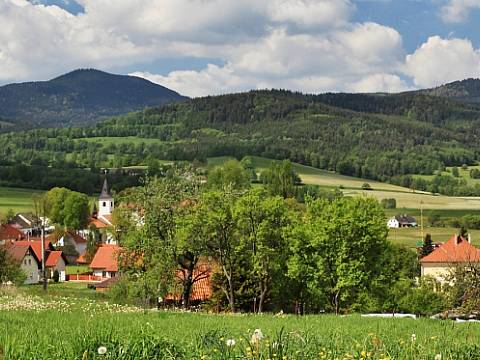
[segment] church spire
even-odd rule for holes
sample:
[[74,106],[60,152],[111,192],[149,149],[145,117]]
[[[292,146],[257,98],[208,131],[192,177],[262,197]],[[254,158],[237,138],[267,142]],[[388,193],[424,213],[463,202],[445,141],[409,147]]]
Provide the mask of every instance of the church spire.
[[105,178],[104,181],[102,188],[102,190],[99,198],[102,199],[108,199],[112,198],[112,197],[109,191],[108,186],[107,178]]

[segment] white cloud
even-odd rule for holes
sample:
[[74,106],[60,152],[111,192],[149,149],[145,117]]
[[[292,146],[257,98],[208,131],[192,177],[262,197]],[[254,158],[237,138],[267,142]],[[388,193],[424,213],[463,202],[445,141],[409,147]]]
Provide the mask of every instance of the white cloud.
[[353,83],[347,85],[346,88],[347,91],[356,92],[365,92],[369,93],[382,92],[400,92],[405,91],[413,89],[407,85],[406,82],[397,75],[381,73],[382,74],[377,74],[369,75]]
[[422,87],[432,87],[456,80],[480,76],[480,50],[473,47],[471,41],[464,39],[443,39],[438,36],[433,36],[412,54],[406,57],[405,69],[405,73],[413,78],[415,85]]
[[396,31],[390,28],[371,23],[353,25],[346,29],[318,34],[289,34],[285,28],[272,30],[268,35],[251,43],[246,43],[228,51],[228,63],[222,67],[211,65],[200,71],[175,71],[165,76],[138,72],[134,75],[145,77],[151,81],[163,84],[189,96],[196,96],[246,90],[253,88],[285,88],[308,92],[336,91],[345,89],[346,84],[357,83],[355,87],[356,91],[371,91],[370,87],[363,89],[360,80],[367,76],[383,72],[386,78],[381,84],[381,91],[391,91],[402,90],[406,87],[388,78],[387,72],[399,66],[402,55],[401,37]]
[[443,20],[448,23],[459,23],[467,20],[469,15],[472,10],[476,9],[480,9],[480,0],[449,0],[449,2],[441,8],[440,14]]

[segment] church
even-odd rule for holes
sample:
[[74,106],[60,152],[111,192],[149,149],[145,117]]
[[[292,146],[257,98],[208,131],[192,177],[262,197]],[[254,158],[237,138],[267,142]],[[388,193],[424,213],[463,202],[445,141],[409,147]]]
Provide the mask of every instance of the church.
[[94,226],[98,231],[100,235],[100,242],[103,244],[116,245],[116,241],[111,232],[113,224],[112,223],[112,214],[115,207],[115,203],[114,199],[109,190],[107,179],[105,178],[100,195],[98,199],[98,203],[94,207],[89,226]]

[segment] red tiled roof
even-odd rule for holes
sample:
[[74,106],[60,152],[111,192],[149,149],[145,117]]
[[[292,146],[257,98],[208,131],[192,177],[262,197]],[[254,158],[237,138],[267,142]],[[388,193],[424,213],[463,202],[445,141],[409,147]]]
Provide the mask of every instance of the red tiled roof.
[[7,253],[16,261],[18,262],[22,262],[28,250],[30,250],[34,258],[36,259],[37,263],[40,263],[40,261],[33,250],[30,245],[26,244],[19,244],[19,242],[12,242],[14,243],[9,243],[5,244]]
[[79,264],[88,264],[87,260],[86,259],[86,252],[82,253],[77,259],[76,262]]
[[47,259],[45,265],[47,267],[55,267],[58,263],[59,259],[63,258],[62,257],[62,251],[49,251],[47,255]]
[[[113,216],[111,215],[101,215],[99,216],[100,220],[101,221],[109,225],[112,225]],[[106,222],[104,221],[105,219],[106,221]]]
[[98,249],[90,265],[90,268],[95,269],[102,269],[106,271],[118,271],[118,266],[117,255],[119,250],[120,250],[119,246],[115,245],[101,245]]
[[15,227],[9,224],[5,224],[0,226],[0,240],[21,240],[25,237],[24,233],[19,230]]
[[[21,246],[30,246],[35,255],[39,261],[42,261],[41,240],[25,241],[27,240],[23,241],[19,241],[15,242],[16,245]],[[50,250],[54,250],[54,249],[50,242],[46,240],[45,243],[45,247],[46,251]]]
[[448,241],[441,245],[428,255],[424,257],[419,261],[422,263],[467,263],[469,262],[480,263],[480,249],[478,249],[472,245],[464,238],[454,235]]
[[[196,266],[193,275],[194,283],[191,292],[189,300],[192,301],[203,301],[208,300],[212,296],[212,292],[211,279],[212,269],[210,265],[204,263]],[[187,273],[181,270],[177,270],[176,274],[181,284],[182,283]],[[170,294],[166,296],[166,300],[177,300],[177,301],[181,299],[181,294]]]
[[99,219],[95,218],[91,218],[89,224],[91,225],[95,225],[95,226],[97,229],[106,228],[110,226],[110,225],[107,224]]

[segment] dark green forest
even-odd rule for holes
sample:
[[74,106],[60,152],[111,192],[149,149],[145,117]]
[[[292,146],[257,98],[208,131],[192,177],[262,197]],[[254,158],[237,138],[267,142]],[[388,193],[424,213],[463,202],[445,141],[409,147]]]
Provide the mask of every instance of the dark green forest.
[[[0,136],[0,173],[19,164],[69,171],[105,167],[118,168],[135,165],[146,165],[155,159],[196,161],[203,162],[209,157],[229,155],[239,159],[247,155],[256,155],[276,159],[286,159],[318,168],[332,170],[347,175],[393,183],[417,189],[453,195],[480,195],[480,188],[468,185],[464,180],[440,174],[430,181],[416,178],[414,174],[433,175],[449,166],[474,165],[479,158],[480,108],[472,103],[464,103],[419,92],[413,92],[393,95],[379,94],[333,94],[307,95],[280,90],[266,90],[244,93],[193,99],[114,117],[93,125],[80,127],[37,129],[23,132],[9,133]],[[100,137],[136,137],[131,140],[113,141],[90,141]]]

